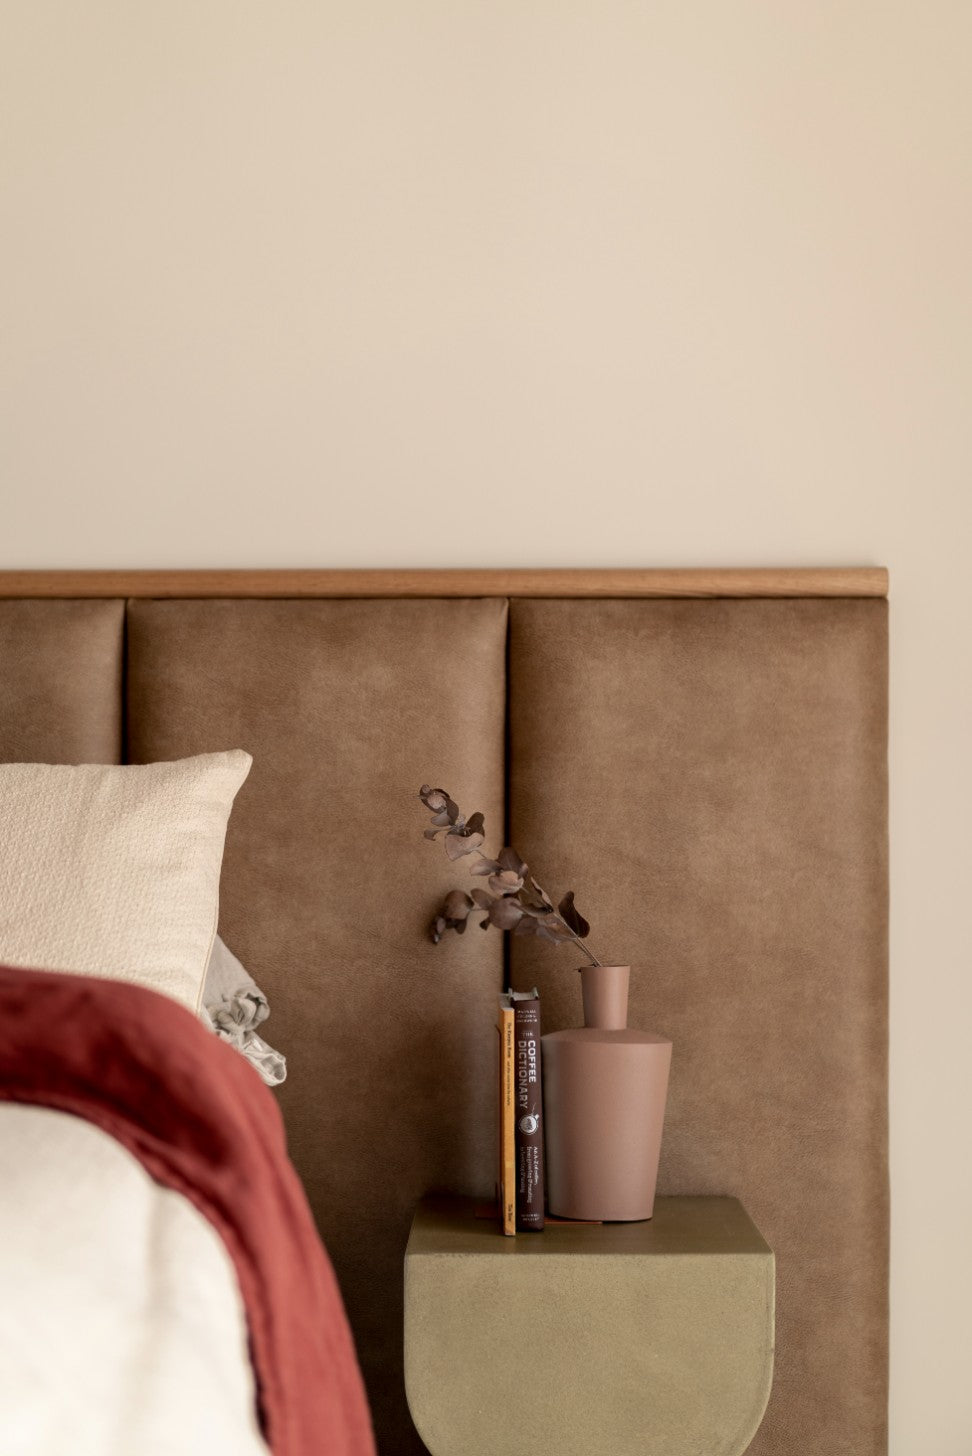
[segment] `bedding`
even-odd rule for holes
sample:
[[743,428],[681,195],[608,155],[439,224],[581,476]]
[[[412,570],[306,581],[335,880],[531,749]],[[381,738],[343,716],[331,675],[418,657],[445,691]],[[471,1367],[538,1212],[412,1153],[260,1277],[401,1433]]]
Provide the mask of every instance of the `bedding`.
[[197,1010],[216,929],[220,873],[226,828],[233,801],[251,766],[250,754],[237,750],[172,761],[138,765],[0,763],[0,963],[138,981]]
[[374,1447],[361,1378],[339,1292],[296,1174],[287,1159],[282,1123],[275,1101],[250,1066],[185,1008],[145,987],[82,975],[0,967],[0,1288],[0,1449],[8,1456],[165,1456],[206,1451],[210,1455],[373,1456]]
[[264,1024],[270,1013],[267,997],[218,934],[215,939],[206,972],[200,1017],[218,1036],[236,1048],[251,1064],[267,1085],[278,1085],[286,1079],[286,1061],[284,1056],[266,1043],[255,1029]]
[[133,1156],[111,1136],[82,1118],[46,1107],[0,1101],[0,1156],[3,1160],[0,1328],[0,1450],[9,1456],[129,1456],[177,1449],[181,1456],[269,1456],[257,1416],[255,1383],[248,1355],[245,1313],[231,1262],[217,1231],[182,1195],[155,1182]]

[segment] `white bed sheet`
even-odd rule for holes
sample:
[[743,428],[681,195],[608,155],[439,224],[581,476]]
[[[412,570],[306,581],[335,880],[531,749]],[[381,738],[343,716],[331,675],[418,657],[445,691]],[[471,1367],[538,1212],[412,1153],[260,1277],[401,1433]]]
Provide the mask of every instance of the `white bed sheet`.
[[182,1195],[158,1186],[121,1144],[81,1118],[43,1108],[0,1102],[0,1452],[10,1456],[269,1456],[256,1417],[254,1378],[248,1355],[244,1308],[232,1264],[217,1232]]

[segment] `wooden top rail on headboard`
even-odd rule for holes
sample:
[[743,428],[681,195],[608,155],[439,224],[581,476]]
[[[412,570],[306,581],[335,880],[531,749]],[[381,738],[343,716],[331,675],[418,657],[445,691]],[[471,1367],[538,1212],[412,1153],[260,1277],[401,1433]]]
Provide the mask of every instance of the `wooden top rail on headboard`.
[[377,598],[436,597],[717,598],[886,597],[888,590],[888,571],[879,567],[723,569],[322,569],[0,571],[0,598]]

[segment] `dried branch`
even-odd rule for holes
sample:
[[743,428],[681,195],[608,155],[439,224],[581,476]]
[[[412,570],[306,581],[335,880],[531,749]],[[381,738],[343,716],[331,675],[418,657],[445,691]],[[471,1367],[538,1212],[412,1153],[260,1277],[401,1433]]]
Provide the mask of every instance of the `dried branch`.
[[490,925],[513,934],[534,937],[557,943],[574,942],[593,966],[602,964],[584,943],[591,926],[575,907],[573,890],[566,893],[557,906],[528,871],[528,866],[511,846],[504,846],[494,860],[480,851],[485,837],[484,815],[478,812],[465,819],[448,791],[425,784],[418,795],[430,813],[432,826],[423,832],[432,841],[443,831],[446,853],[451,861],[468,860],[469,873],[486,879],[487,889],[476,888],[469,894],[461,890],[451,890],[430,925],[431,939],[437,944],[448,929],[464,934],[471,913],[481,912],[480,928],[487,929]]

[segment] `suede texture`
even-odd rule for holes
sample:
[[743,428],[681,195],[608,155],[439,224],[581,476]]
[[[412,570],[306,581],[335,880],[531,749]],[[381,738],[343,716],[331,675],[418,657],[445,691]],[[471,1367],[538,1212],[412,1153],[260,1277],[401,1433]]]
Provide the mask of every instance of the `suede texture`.
[[[510,609],[510,798],[513,842],[551,893],[574,888],[602,960],[632,964],[630,1025],[671,1036],[675,1049],[659,1193],[737,1195],[778,1255],[777,1369],[769,1409],[750,1449],[757,1456],[883,1456],[887,1444],[887,803],[886,602],[839,600],[515,600]],[[340,1279],[370,1394],[382,1456],[413,1456],[424,1449],[409,1420],[402,1387],[402,1259],[414,1204],[431,1188],[482,1196],[494,1185],[494,1020],[503,973],[500,935],[474,930],[432,947],[425,926],[445,890],[470,879],[420,836],[428,818],[416,795],[423,780],[445,784],[466,811],[485,810],[490,848],[503,838],[507,604],[501,600],[269,601],[135,601],[128,606],[128,757],[138,762],[242,746],[255,760],[231,815],[222,881],[222,933],[270,996],[274,1041],[289,1055],[290,1075],[280,1094],[291,1150]],[[115,763],[121,756],[123,603],[116,601],[0,601],[0,760]],[[545,1031],[581,1022],[580,986],[570,948],[512,942],[516,985],[540,984]]]
[[119,763],[122,745],[122,682],[124,602],[120,600],[56,600],[0,600],[0,761],[62,764]]
[[[601,961],[632,965],[629,1025],[672,1037],[674,1049],[659,1194],[730,1194],[740,1198],[777,1255],[777,1370],[768,1412],[749,1449],[754,1456],[877,1456],[886,1451],[888,1218],[887,1121],[887,611],[884,601],[519,601],[511,605],[510,688],[511,840],[550,893],[574,889]],[[513,940],[514,985],[540,985],[545,1031],[581,1023],[578,957],[570,948]]]
[[426,937],[427,924],[444,893],[463,877],[421,833],[430,820],[416,793],[423,781],[442,783],[503,832],[506,605],[505,601],[212,601],[132,602],[129,611],[128,692],[129,755],[140,762],[241,745],[253,754],[254,765],[230,819],[222,878],[221,933],[269,997],[273,1035],[288,1057],[288,1079],[279,1092],[289,1146],[337,1273],[353,1329],[382,1453],[403,1456],[425,1450],[410,1421],[404,1394],[402,1262],[414,1205],[430,1187],[490,1194],[494,1177],[495,1017],[504,961],[501,937],[476,930],[436,948]]

